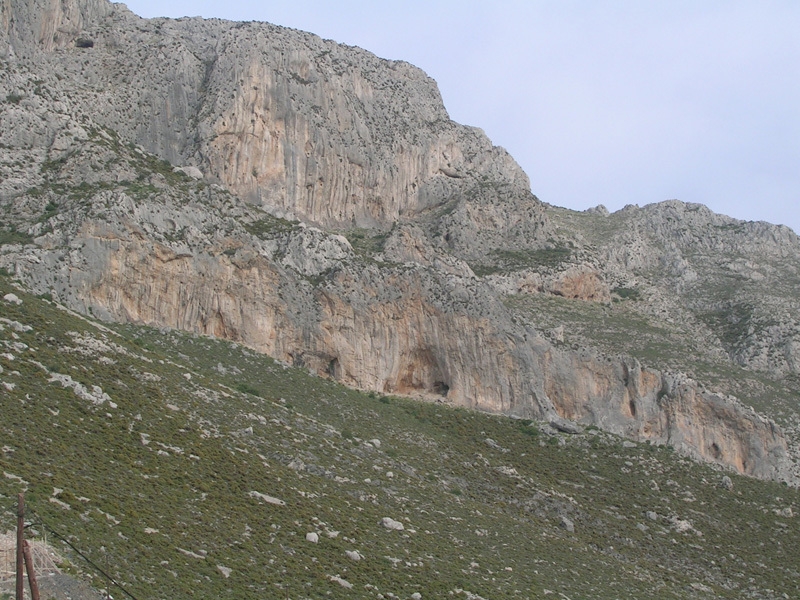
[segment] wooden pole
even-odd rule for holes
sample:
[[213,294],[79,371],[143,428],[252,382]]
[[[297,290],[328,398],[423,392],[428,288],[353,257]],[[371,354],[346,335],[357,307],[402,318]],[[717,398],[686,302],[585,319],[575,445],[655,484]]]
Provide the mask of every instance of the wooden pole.
[[34,563],[30,545],[28,544],[27,540],[24,540],[23,545],[23,553],[31,594],[32,600],[40,600],[39,590],[34,567]]
[[18,493],[17,532],[16,563],[16,600],[24,600],[24,559],[23,554],[24,532],[24,515],[25,511],[24,504],[24,493]]

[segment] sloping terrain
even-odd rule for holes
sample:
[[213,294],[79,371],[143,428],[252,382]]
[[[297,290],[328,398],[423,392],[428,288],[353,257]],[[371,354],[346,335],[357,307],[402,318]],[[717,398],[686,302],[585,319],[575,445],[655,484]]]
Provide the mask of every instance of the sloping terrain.
[[241,342],[272,357],[357,388],[443,400],[454,405],[549,421],[571,419],[643,442],[667,443],[686,454],[765,479],[798,482],[797,402],[792,390],[797,368],[796,271],[800,242],[788,228],[743,223],[675,202],[608,215],[554,210],[532,195],[527,177],[509,155],[477,130],[449,121],[434,82],[418,69],[307,34],[267,24],[195,19],[139,19],[124,7],[101,0],[27,1],[0,6],[0,264],[38,295],[46,294],[72,309],[107,320],[165,326]]
[[[0,507],[7,530],[14,526],[16,492],[24,491],[33,515],[30,535],[61,534],[139,598],[359,597],[511,597],[674,598],[785,598],[800,594],[797,519],[800,497],[796,488],[722,472],[681,457],[668,447],[633,443],[595,429],[567,435],[543,424],[388,396],[360,393],[227,342],[165,329],[101,324],[20,290],[8,276],[0,276],[0,389],[2,393]],[[64,567],[104,588],[104,580],[65,545],[58,549],[71,563]]]
[[64,570],[103,588],[108,584],[77,552],[104,567],[137,598],[225,597],[504,598],[790,598],[800,596],[797,517],[800,474],[800,305],[800,239],[786,227],[740,222],[676,200],[610,214],[601,207],[580,214],[539,202],[519,166],[480,131],[450,121],[434,82],[413,66],[276,25],[196,19],[140,19],[121,5],[98,0],[0,2],[0,518],[13,528],[15,495],[23,490],[32,509],[30,534],[57,544]]

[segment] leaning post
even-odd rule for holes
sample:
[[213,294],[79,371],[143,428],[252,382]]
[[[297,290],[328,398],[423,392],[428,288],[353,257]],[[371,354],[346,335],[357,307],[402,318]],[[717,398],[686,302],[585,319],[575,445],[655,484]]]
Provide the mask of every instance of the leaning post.
[[34,567],[34,562],[31,547],[27,540],[23,540],[23,552],[26,570],[30,587],[32,600],[40,600],[40,595]]
[[24,517],[25,513],[24,502],[24,493],[18,493],[17,530],[16,563],[16,600],[24,600],[24,558],[23,554],[24,532]]

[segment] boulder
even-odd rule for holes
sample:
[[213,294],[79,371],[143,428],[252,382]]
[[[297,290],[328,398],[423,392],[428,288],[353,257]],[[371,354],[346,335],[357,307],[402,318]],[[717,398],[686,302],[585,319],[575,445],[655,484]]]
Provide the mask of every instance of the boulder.
[[3,296],[3,300],[8,303],[12,304],[21,305],[22,301],[16,294],[12,293],[8,293]]
[[383,527],[390,530],[400,531],[404,531],[404,525],[400,522],[393,519],[389,517],[385,517],[379,522]]

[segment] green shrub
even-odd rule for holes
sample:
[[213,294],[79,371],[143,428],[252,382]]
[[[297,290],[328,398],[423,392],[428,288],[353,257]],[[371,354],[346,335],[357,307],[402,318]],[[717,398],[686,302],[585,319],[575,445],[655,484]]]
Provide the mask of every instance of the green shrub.
[[254,396],[261,397],[262,393],[256,388],[245,382],[240,382],[235,385],[235,389],[240,392]]
[[470,265],[474,273],[479,276],[484,276],[499,272],[516,271],[527,269],[538,269],[543,268],[547,269],[556,268],[571,258],[572,250],[565,246],[554,246],[556,247],[531,250],[495,250],[491,252],[491,262],[480,264]]
[[356,254],[365,258],[369,258],[376,254],[383,252],[385,245],[390,233],[359,228],[344,232],[345,236]]
[[621,287],[617,287],[612,290],[612,293],[618,296],[623,299],[637,300],[641,300],[641,295],[638,289],[634,288]]
[[0,230],[0,245],[11,244],[27,244],[32,242],[33,237],[25,233],[16,231],[15,228],[11,230]]
[[299,228],[299,223],[286,220],[286,219],[266,215],[262,219],[244,224],[245,230],[252,235],[262,239],[271,239],[295,231]]

